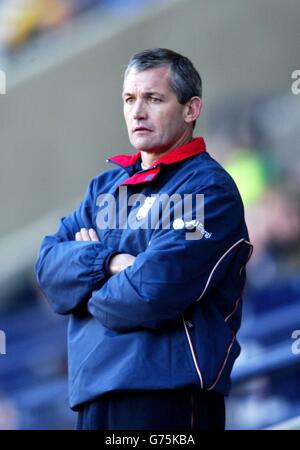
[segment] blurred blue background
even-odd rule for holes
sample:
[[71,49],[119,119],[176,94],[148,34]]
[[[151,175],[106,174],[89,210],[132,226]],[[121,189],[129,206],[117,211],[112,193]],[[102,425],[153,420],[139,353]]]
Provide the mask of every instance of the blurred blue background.
[[191,0],[0,0],[0,68],[6,76],[6,94],[0,94],[0,197],[1,201],[0,244],[0,329],[6,334],[0,334],[0,429],[66,429],[74,427],[75,414],[68,408],[66,338],[67,318],[54,315],[36,284],[33,266],[41,239],[46,234],[55,230],[60,217],[68,213],[78,204],[90,178],[106,168],[104,159],[111,154],[131,152],[122,115],[121,89],[123,71],[130,57],[137,51],[151,47],[168,47],[191,58],[203,78],[204,108],[195,133],[206,137],[209,152],[227,168],[237,182],[245,204],[246,216],[254,252],[248,267],[248,283],[245,290],[243,324],[239,334],[242,350],[233,371],[231,396],[227,399],[227,429],[300,428],[300,346],[296,339],[300,337],[300,96],[292,93],[292,72],[300,68],[299,48],[300,36],[300,4],[298,0],[209,1]]

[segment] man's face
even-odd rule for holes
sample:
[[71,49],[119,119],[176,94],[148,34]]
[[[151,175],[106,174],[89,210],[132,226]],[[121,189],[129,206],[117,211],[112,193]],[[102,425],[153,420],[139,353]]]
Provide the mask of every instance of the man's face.
[[124,115],[128,131],[129,139],[135,149],[151,153],[159,153],[173,149],[183,136],[191,132],[191,124],[185,123],[184,113],[187,109],[178,102],[176,95],[169,87],[169,67],[164,66],[138,72],[133,70],[128,74],[124,81],[123,95],[124,109]]

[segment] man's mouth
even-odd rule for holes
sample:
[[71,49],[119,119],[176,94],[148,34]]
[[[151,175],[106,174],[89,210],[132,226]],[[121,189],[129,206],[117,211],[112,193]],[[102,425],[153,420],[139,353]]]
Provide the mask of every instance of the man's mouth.
[[145,127],[137,127],[133,129],[133,131],[134,133],[139,132],[149,132],[153,131]]

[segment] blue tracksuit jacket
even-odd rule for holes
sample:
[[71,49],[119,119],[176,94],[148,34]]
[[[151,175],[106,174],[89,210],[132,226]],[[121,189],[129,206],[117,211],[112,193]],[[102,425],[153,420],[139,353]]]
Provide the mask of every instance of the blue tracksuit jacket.
[[[246,278],[245,267],[252,250],[245,223],[243,205],[235,183],[225,170],[206,152],[203,138],[199,137],[165,155],[145,171],[140,168],[140,154],[116,156],[108,160],[118,166],[99,174],[90,183],[84,198],[77,210],[61,220],[57,233],[44,237],[35,268],[39,284],[55,311],[61,314],[70,314],[68,334],[69,382],[70,407],[74,409],[80,404],[112,390],[194,388],[213,390],[227,395],[230,387],[230,373],[240,350],[236,335],[241,322],[242,292]],[[134,264],[117,274],[110,277],[107,269],[110,257],[117,252],[128,253],[136,256]],[[83,228],[95,228],[99,236],[100,242],[75,241],[75,233]],[[188,218],[181,201],[186,198]]]

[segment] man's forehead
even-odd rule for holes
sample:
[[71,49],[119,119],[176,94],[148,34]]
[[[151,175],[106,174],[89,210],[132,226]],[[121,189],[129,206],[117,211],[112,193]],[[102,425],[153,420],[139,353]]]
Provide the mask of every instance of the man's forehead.
[[129,72],[124,81],[123,89],[123,93],[129,92],[136,89],[142,90],[144,92],[159,92],[162,90],[170,90],[169,85],[169,67],[164,66],[160,67],[148,69],[142,71],[138,71],[133,69]]

